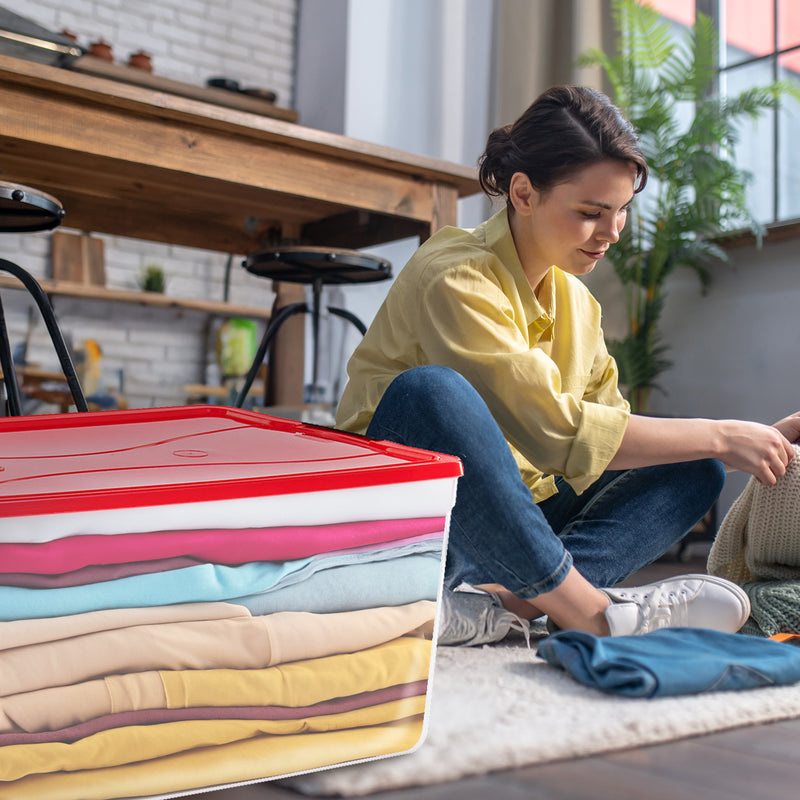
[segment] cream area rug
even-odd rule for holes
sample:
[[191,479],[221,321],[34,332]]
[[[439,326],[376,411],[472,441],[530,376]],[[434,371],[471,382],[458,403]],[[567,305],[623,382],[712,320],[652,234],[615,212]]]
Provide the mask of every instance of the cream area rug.
[[666,698],[636,699],[612,696],[582,685],[535,655],[535,646],[505,644],[478,648],[438,647],[427,735],[422,745],[411,753],[299,776],[281,783],[311,796],[357,796],[388,789],[440,783],[493,771],[669,741],[745,725],[800,716],[800,685]]

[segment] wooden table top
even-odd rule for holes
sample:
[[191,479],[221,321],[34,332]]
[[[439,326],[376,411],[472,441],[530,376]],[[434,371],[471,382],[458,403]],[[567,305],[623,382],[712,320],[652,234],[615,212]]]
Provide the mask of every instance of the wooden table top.
[[63,224],[68,227],[240,254],[248,253],[280,240],[298,240],[305,244],[358,249],[412,235],[426,236],[443,225],[456,223],[456,200],[478,192],[477,170],[309,128],[287,121],[81,72],[0,56],[0,179],[36,187],[58,198],[66,212]]

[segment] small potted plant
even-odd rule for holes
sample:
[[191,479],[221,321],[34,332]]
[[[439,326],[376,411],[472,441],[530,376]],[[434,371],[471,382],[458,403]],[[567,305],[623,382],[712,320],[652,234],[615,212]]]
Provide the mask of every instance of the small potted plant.
[[161,293],[165,292],[166,283],[164,271],[158,264],[148,264],[142,271],[139,282],[140,287],[143,291]]

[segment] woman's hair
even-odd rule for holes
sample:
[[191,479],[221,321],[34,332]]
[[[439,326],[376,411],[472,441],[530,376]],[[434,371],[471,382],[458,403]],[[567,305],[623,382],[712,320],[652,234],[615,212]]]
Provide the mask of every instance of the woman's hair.
[[546,191],[558,184],[569,180],[572,175],[583,168],[607,159],[615,159],[631,162],[637,169],[636,193],[643,189],[647,181],[648,167],[633,127],[604,93],[588,88],[573,86],[552,87],[540,95],[515,123],[496,129],[490,133],[485,151],[479,161],[479,183],[485,194],[508,196],[511,177],[518,172],[525,173],[536,190]]

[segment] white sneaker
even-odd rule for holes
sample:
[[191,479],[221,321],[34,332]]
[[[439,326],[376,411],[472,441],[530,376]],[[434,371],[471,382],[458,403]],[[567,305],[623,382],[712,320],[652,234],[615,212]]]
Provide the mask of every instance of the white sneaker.
[[720,577],[702,574],[691,574],[670,578],[661,582],[638,587],[606,589],[602,590],[612,601],[605,613],[612,636],[643,634],[659,628],[674,627],[689,627],[713,629],[718,631],[736,633],[743,626],[750,614],[750,602],[747,594],[738,585]]
[[472,646],[498,642],[505,638],[513,629],[522,633],[529,645],[530,623],[504,608],[498,596],[492,593],[462,584],[462,588],[453,591],[445,587],[442,592],[440,626],[437,641],[439,645],[457,645]]

